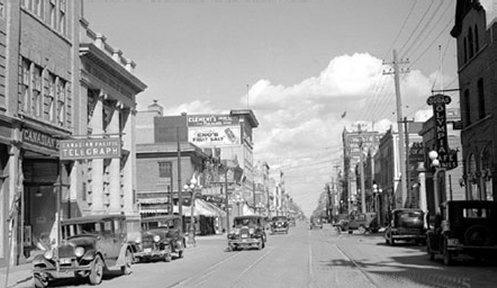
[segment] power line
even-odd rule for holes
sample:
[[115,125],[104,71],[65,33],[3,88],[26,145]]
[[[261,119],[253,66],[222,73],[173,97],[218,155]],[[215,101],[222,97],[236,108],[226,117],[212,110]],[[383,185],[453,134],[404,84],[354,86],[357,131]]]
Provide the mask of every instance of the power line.
[[432,5],[433,5],[434,1],[435,0],[432,0],[430,4],[426,10],[425,11],[421,19],[417,24],[415,28],[411,33],[408,38],[406,42],[404,42],[404,44],[400,49],[399,51],[404,51],[404,49],[409,42],[412,38],[425,18],[430,10]]

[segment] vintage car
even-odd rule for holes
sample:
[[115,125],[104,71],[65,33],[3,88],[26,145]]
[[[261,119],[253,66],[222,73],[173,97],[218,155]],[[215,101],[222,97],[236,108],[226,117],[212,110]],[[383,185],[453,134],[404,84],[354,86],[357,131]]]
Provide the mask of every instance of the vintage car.
[[444,264],[449,265],[453,264],[454,259],[459,255],[463,255],[481,259],[489,259],[494,260],[497,256],[497,202],[491,201],[463,200],[457,201],[448,201],[441,204],[440,207],[441,213],[435,216],[435,220],[434,227],[431,227],[427,233],[427,251],[432,261],[438,253],[442,255]]
[[384,236],[386,243],[392,246],[395,245],[395,241],[413,241],[418,244],[426,244],[426,233],[424,217],[425,216],[423,211],[419,209],[398,208],[391,211],[391,222],[385,230]]
[[97,215],[74,218],[62,221],[61,226],[61,243],[56,246],[46,250],[44,254],[38,255],[33,259],[33,272],[35,287],[46,287],[53,281],[60,278],[80,278],[87,277],[91,285],[97,285],[101,283],[104,273],[115,270],[119,270],[126,275],[131,273],[131,265],[133,261],[133,255],[127,239],[126,220],[124,215]]
[[323,227],[322,219],[319,217],[312,217],[310,220],[310,229],[317,228],[322,229]]
[[360,213],[352,214],[348,215],[345,219],[341,219],[333,225],[338,231],[347,231],[350,235],[356,229],[361,235],[367,232],[371,232],[375,233],[378,231],[379,227],[377,220],[377,216],[375,212],[368,212],[366,213]]
[[184,250],[186,246],[185,236],[184,235],[180,228],[181,225],[180,216],[176,215],[166,215],[162,216],[145,217],[141,219],[141,227],[142,231],[141,235],[141,239],[137,239],[135,246],[136,251],[134,253],[136,261],[144,261],[157,259],[161,259],[167,262],[171,261],[173,253],[176,258],[182,258],[184,255]]
[[249,216],[238,216],[234,218],[233,230],[228,236],[228,250],[232,251],[244,248],[249,248],[254,247],[260,250],[264,248],[267,240],[264,223],[264,217],[255,215]]
[[287,217],[285,216],[274,216],[271,220],[271,232],[272,234],[279,233],[283,233],[287,234],[289,230],[289,222]]

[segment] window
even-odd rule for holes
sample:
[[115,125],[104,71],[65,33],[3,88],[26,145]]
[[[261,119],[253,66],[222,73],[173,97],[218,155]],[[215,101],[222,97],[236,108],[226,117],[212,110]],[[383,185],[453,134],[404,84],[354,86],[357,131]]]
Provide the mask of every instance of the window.
[[473,34],[471,28],[470,28],[468,32],[468,46],[469,58],[472,58],[474,55],[473,37]]
[[55,0],[50,0],[49,7],[49,15],[50,27],[51,27],[55,29],[57,28],[56,25],[56,5]]
[[463,211],[463,218],[470,218],[474,219],[483,218],[488,218],[490,214],[490,213],[489,209],[483,208],[465,208]]
[[477,25],[476,24],[474,28],[475,40],[475,52],[478,52],[479,48],[479,44],[478,29]]
[[468,88],[464,92],[464,125],[465,127],[470,125],[471,124],[470,109],[470,101],[469,97],[470,97]]
[[171,178],[172,176],[172,162],[168,162],[160,162],[158,163],[159,167],[159,177],[162,178]]
[[484,89],[483,80],[484,79],[480,78],[477,83],[478,97],[478,109],[479,119],[480,119],[484,118],[486,114],[485,107]]
[[59,78],[57,82],[56,81],[57,91],[57,121],[58,125],[63,126],[64,126],[65,122],[65,111],[66,91],[66,82],[63,80]]
[[66,1],[64,0],[60,0],[59,7],[59,30],[64,36],[66,33]]
[[20,92],[19,103],[19,110],[23,111],[28,112],[29,106],[29,98],[30,90],[29,92],[30,76],[30,70],[31,62],[28,60],[23,58],[22,61],[21,66],[20,85],[20,89],[19,94]]
[[463,40],[463,51],[464,51],[463,55],[464,59],[463,59],[464,61],[462,62],[466,63],[468,59],[467,43],[467,39],[465,37]]
[[41,116],[42,106],[41,96],[42,86],[42,70],[41,66],[33,65],[32,73],[31,100],[31,111],[33,115],[39,117]]
[[46,109],[44,117],[46,121],[47,120],[51,122],[54,122],[55,109],[55,92],[56,78],[54,74],[50,73],[48,73],[47,85],[45,97],[45,105]]

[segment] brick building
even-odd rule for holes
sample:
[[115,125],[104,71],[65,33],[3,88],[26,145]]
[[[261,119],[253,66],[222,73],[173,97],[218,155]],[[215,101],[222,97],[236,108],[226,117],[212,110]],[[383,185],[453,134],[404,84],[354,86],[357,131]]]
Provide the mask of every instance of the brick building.
[[[103,35],[92,32],[83,16],[82,1],[53,0],[49,1],[0,1],[0,58],[2,63],[0,72],[0,118],[0,166],[2,170],[0,193],[0,265],[21,263],[37,249],[36,245],[57,239],[57,219],[97,213],[124,213],[131,216],[138,214],[133,202],[134,176],[134,134],[133,123],[136,95],[147,87],[133,75],[134,62],[124,57],[121,51],[110,46]],[[59,141],[64,139],[85,138],[89,136],[100,138],[110,134],[121,139],[123,153],[121,159],[106,159],[63,161],[59,158]],[[9,232],[13,234],[9,243]]]
[[457,40],[457,53],[460,96],[460,106],[462,122],[461,138],[462,150],[462,161],[464,170],[463,177],[467,199],[496,200],[497,196],[494,187],[496,183],[492,176],[496,173],[497,153],[497,148],[495,144],[497,137],[497,120],[494,115],[497,110],[497,101],[494,96],[497,90],[497,83],[495,79],[497,71],[497,64],[494,60],[497,56],[497,22],[493,19],[487,19],[486,11],[478,0],[458,0],[456,5],[455,22],[451,35]]

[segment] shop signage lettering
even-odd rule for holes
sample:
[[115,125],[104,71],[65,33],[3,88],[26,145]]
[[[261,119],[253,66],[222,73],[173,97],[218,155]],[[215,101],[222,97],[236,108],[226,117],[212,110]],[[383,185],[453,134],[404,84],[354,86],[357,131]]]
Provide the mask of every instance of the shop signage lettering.
[[189,126],[228,126],[237,124],[237,123],[236,119],[235,119],[229,115],[193,115],[187,117],[188,125]]
[[435,123],[435,133],[436,149],[439,155],[439,159],[441,163],[441,166],[450,169],[455,168],[454,165],[457,166],[457,159],[453,160],[456,158],[457,154],[451,151],[449,151],[447,133],[446,106],[451,102],[451,98],[449,96],[441,94],[430,96],[427,100],[427,104],[433,106],[433,111]]
[[90,159],[113,158],[121,158],[121,144],[119,138],[108,138],[106,139],[80,139],[64,140],[60,141],[60,160],[79,160]]
[[22,141],[31,144],[44,147],[51,149],[56,150],[58,149],[59,141],[51,136],[47,134],[31,129],[24,129],[22,132]]

